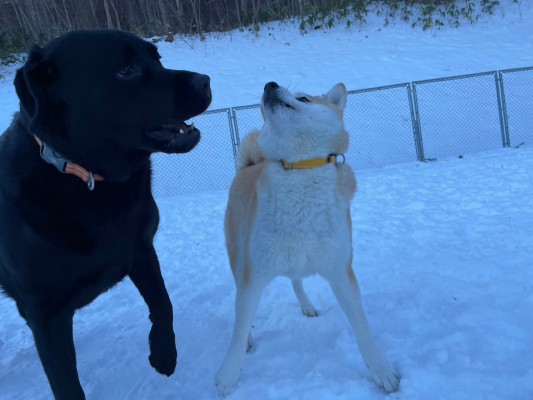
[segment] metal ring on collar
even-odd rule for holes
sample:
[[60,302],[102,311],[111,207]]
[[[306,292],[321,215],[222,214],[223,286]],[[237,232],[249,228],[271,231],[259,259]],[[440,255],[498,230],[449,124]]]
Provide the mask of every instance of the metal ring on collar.
[[[346,159],[344,154],[335,154],[335,163],[336,165],[345,164]],[[340,158],[342,158],[342,161],[339,161]]]

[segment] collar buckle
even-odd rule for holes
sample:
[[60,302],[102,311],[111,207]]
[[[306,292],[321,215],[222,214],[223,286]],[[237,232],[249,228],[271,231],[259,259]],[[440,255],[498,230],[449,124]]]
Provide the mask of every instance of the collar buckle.
[[45,143],[41,141],[40,146],[40,154],[43,160],[49,164],[53,165],[59,172],[65,173],[66,167],[68,160],[64,158],[61,154],[53,149]]

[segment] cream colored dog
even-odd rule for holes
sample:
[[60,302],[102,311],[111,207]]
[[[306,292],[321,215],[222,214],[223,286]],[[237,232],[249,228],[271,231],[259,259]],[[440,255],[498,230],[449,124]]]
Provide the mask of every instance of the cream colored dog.
[[355,177],[350,167],[344,163],[343,153],[348,149],[348,135],[344,128],[343,113],[347,99],[345,85],[337,84],[323,97],[314,97],[301,93],[294,94],[272,82],[266,84],[262,100],[262,111],[266,122],[261,130],[248,135],[240,145],[238,163],[239,169],[230,190],[225,221],[226,242],[231,266],[236,285],[236,314],[233,335],[226,357],[216,377],[216,384],[219,394],[224,396],[230,393],[237,383],[247,350],[252,346],[250,327],[264,287],[275,277],[281,275],[289,277],[304,314],[308,316],[318,315],[303,289],[302,278],[318,273],[328,281],[338,301],[354,329],[363,358],[377,384],[390,393],[399,388],[399,377],[381,354],[373,339],[362,307],[359,288],[352,267],[352,232],[350,212],[350,203],[356,188]]

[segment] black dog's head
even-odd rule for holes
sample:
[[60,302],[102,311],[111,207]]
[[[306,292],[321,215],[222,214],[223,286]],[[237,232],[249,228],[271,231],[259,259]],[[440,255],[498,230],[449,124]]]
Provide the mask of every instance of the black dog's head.
[[211,101],[210,80],[208,76],[192,72],[164,69],[160,62],[160,57],[155,46],[129,33],[109,30],[71,32],[53,41],[43,48],[35,47],[30,51],[25,65],[17,71],[15,84],[21,105],[21,116],[29,131],[67,158],[110,180],[126,180],[133,168],[147,161],[151,152],[181,153],[190,151],[199,141],[200,133],[194,126],[186,125],[184,121],[205,111]]

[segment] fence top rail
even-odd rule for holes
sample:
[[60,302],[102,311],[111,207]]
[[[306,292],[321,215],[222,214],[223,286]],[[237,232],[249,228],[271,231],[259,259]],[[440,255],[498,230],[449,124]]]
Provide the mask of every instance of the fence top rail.
[[[495,75],[498,73],[509,73],[533,70],[533,66],[525,67],[508,69],[461,75],[446,77],[423,80],[414,81],[410,83],[409,82],[362,89],[351,90],[346,93],[351,94],[357,94],[376,91],[408,87],[411,85],[417,85],[430,83],[447,81],[463,79],[486,76]],[[211,110],[205,111],[202,115],[225,112],[229,112],[233,110],[237,111],[241,110],[252,109],[260,107],[260,104],[254,104],[250,105],[247,105],[232,107]]]
[[357,94],[377,91],[395,89],[400,88],[404,88],[409,86],[408,82],[404,83],[390,85],[375,87],[362,89],[352,90],[348,91],[347,94]]
[[[347,91],[347,95],[354,94],[376,91],[391,89],[402,88],[409,86],[409,82],[403,83],[383,86],[361,89]],[[254,104],[250,105],[231,107],[231,110],[239,111],[240,110],[252,109],[260,107],[260,104]]]
[[533,66],[529,66],[531,67],[525,67],[509,69],[501,70],[498,72],[503,73],[508,73],[521,72],[533,70]]
[[232,110],[237,110],[235,111],[250,109],[259,108],[260,106],[260,104],[251,104],[253,105],[248,105],[242,106],[232,107]]
[[412,84],[415,85],[431,83],[447,81],[455,80],[472,78],[493,75],[494,77],[497,73],[497,71],[490,71],[488,72],[476,73],[472,74],[468,74],[455,76],[438,78],[423,80],[417,81],[413,81]]
[[[403,83],[376,87],[361,89],[347,91],[347,95],[376,91],[391,89],[402,88],[409,86],[409,85],[408,81],[407,83]],[[260,107],[260,104],[252,104],[254,105],[239,106],[235,107],[231,107],[232,110],[240,110],[251,109],[255,108]]]
[[201,115],[206,115],[220,113],[225,112],[229,112],[230,110],[230,108],[222,108],[220,109],[208,110],[202,113]]

